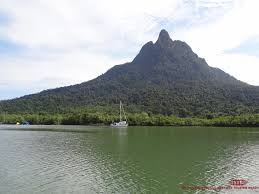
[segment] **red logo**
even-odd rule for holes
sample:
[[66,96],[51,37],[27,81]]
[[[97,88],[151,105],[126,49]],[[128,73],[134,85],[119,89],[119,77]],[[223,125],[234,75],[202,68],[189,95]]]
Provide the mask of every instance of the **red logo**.
[[229,181],[229,184],[233,186],[243,186],[247,184],[249,182],[247,180],[241,179],[233,179]]

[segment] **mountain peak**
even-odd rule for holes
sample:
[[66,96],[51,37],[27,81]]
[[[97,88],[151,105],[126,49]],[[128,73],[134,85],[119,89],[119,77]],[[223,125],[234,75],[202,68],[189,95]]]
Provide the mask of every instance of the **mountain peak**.
[[[172,41],[167,31],[161,30],[158,39],[155,44],[151,41],[145,44],[132,62],[113,67],[104,74],[93,80],[77,85],[54,89],[8,101],[0,101],[1,112],[16,113],[25,114],[29,113],[36,114],[43,112],[51,114],[58,114],[71,112],[84,111],[91,107],[98,107],[98,111],[103,105],[103,110],[108,111],[112,111],[118,101],[118,99],[129,105],[129,109],[134,113],[141,112],[147,112],[151,114],[157,114],[187,116],[196,116],[234,114],[259,113],[259,87],[253,87],[239,81],[222,71],[218,69],[208,66],[205,60],[198,57],[186,43],[178,40]],[[77,124],[82,121],[76,120],[73,124]],[[70,121],[65,119],[65,124]]]
[[158,39],[156,43],[159,45],[164,46],[168,46],[172,41],[169,34],[166,30],[162,29],[159,34],[159,35]]
[[159,38],[162,39],[170,39],[170,36],[168,32],[164,29],[162,29],[159,34]]

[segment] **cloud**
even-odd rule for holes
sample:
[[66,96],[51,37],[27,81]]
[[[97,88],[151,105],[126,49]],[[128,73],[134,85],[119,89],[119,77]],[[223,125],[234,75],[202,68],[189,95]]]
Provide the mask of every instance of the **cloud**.
[[[107,70],[114,65],[130,61],[137,53],[142,45],[150,40],[156,40],[158,33],[162,28],[166,28],[171,34],[173,39],[180,39],[185,41],[202,57],[206,58],[210,65],[219,67],[240,79],[249,83],[259,85],[259,80],[254,73],[259,64],[257,56],[249,56],[244,53],[227,53],[226,50],[234,49],[250,38],[259,35],[259,28],[256,20],[259,16],[257,11],[258,5],[257,1],[249,0],[165,0],[161,1],[153,0],[134,0],[128,1],[112,0],[108,1],[104,0],[93,1],[77,0],[72,1],[68,0],[26,0],[22,1],[16,0],[0,0],[0,59],[1,72],[6,72],[1,75],[0,82],[11,83],[9,88],[34,88],[30,90],[24,90],[24,94],[54,87],[73,84],[92,79]],[[244,61],[249,61],[249,67],[251,71],[244,71]],[[48,83],[47,78],[57,78]],[[0,92],[9,93],[0,87]]]
[[259,85],[258,75],[259,69],[259,57],[247,55],[248,54],[220,54],[220,55],[213,57],[209,58],[208,63],[212,66],[217,67],[221,69],[226,72],[231,72],[231,75],[242,81],[244,81],[250,84],[255,85]]
[[188,36],[187,40],[189,40],[192,44],[196,45],[200,44],[202,49],[196,48],[202,52],[202,53],[207,54],[207,52],[223,52],[224,50],[233,48],[239,46],[241,42],[246,40],[251,37],[253,37],[259,34],[259,29],[258,25],[255,25],[256,21],[259,16],[259,12],[256,10],[259,6],[259,2],[255,1],[248,0],[244,1],[237,0],[233,2],[232,8],[220,19],[215,22],[211,23],[204,26],[197,26],[199,27],[192,26],[191,30],[186,32],[186,36]]
[[[65,46],[76,47],[81,44],[94,45],[111,42],[117,39],[130,39],[135,42],[137,37],[143,35],[143,31],[148,30],[150,26],[150,21],[142,15],[149,14],[167,17],[175,8],[180,0],[170,1],[166,0],[162,3],[152,0],[134,1],[121,1],[117,0],[107,1],[103,0],[95,1],[86,1],[78,0],[72,1],[66,0],[62,0],[51,1],[53,0],[38,1],[28,0],[24,2],[8,0],[2,0],[2,9],[11,16],[12,21],[5,30],[5,33],[9,39],[20,43],[32,48],[41,46],[41,47],[64,48]],[[135,35],[133,40],[132,36]]]
[[193,25],[188,28],[182,29],[179,38],[184,40],[190,44],[195,52],[197,52],[199,56],[205,57],[210,66],[219,67],[237,78],[250,84],[259,85],[259,79],[255,72],[258,72],[259,62],[259,55],[254,51],[252,56],[251,53],[252,45],[249,45],[249,48],[243,49],[242,54],[238,48],[247,41],[254,42],[258,41],[259,31],[259,26],[255,25],[259,16],[258,7],[259,9],[259,2],[250,0],[243,1],[241,0],[232,1],[230,9],[217,20],[203,25]]
[[[165,5],[161,4],[156,1],[145,0],[140,2],[136,0],[132,1],[122,2],[117,0],[109,1],[87,1],[77,0],[73,1],[63,0],[48,0],[40,1],[26,0],[22,2],[17,0],[1,0],[1,4],[0,13],[5,13],[9,21],[0,27],[0,40],[4,39],[4,44],[2,44],[1,63],[1,71],[5,73],[1,76],[0,80],[7,83],[12,82],[8,85],[15,90],[18,88],[33,88],[47,77],[57,77],[63,80],[61,83],[73,84],[92,79],[102,73],[106,71],[114,65],[124,63],[132,59],[137,53],[141,45],[148,41],[154,33],[146,33],[152,31],[152,25],[153,21],[146,15],[160,15],[165,17],[171,13],[180,1],[165,1]],[[44,84],[45,88],[39,85],[38,90],[55,87],[59,85],[62,86],[58,80]],[[14,49],[22,47],[18,53],[14,53]],[[27,89],[24,94],[28,93]],[[34,88],[31,92],[35,92]]]
[[259,36],[255,37],[253,37],[243,42],[237,47],[227,50],[224,51],[224,53],[229,54],[227,53],[234,54],[246,54],[252,56],[258,57],[259,55]]
[[1,91],[0,95],[0,99],[8,99],[20,96],[24,96],[26,94],[36,93],[47,88],[51,85],[52,87],[53,88],[64,85],[70,85],[70,82],[71,80],[64,79],[60,77],[57,77],[53,78],[46,78],[41,80],[37,80],[33,82],[25,80],[18,80],[20,81],[14,80],[9,80],[5,82],[4,81],[0,82],[0,91]]

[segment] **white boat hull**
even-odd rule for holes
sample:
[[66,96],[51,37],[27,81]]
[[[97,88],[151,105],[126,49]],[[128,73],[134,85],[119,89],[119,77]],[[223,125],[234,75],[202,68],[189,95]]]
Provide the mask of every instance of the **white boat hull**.
[[116,122],[111,124],[110,126],[113,127],[127,127],[128,125],[129,124],[125,121],[120,121],[122,122]]

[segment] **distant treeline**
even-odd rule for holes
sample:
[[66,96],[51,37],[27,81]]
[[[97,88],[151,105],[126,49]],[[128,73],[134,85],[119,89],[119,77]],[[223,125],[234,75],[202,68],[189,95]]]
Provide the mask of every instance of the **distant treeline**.
[[[223,116],[214,117],[198,118],[181,118],[171,115],[172,116],[158,115],[150,115],[144,112],[139,113],[127,113],[129,125],[148,126],[216,126],[229,127],[227,126],[240,127],[244,126],[251,127],[259,127],[259,114],[249,115]],[[31,124],[57,125],[59,124],[66,125],[81,125],[102,124],[107,125],[113,122],[118,120],[118,114],[114,114],[101,112],[70,112],[72,113],[54,114],[47,114],[43,113],[35,114],[19,114],[21,115],[13,114],[0,114],[0,122],[7,124],[14,124],[18,122],[21,123],[27,121]]]

